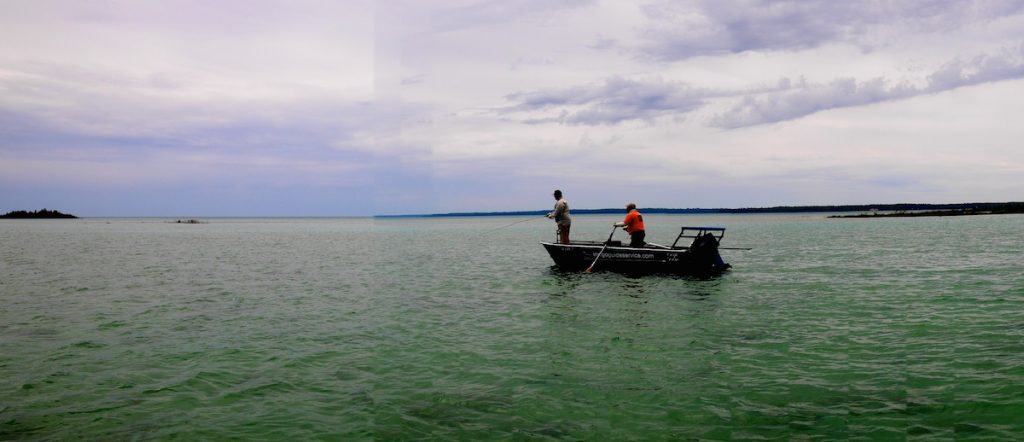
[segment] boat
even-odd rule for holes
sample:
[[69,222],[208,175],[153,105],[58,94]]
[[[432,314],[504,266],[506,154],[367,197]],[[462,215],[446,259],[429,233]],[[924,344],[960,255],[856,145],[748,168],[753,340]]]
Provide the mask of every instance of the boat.
[[715,276],[732,267],[723,261],[718,250],[726,229],[722,227],[681,227],[681,231],[671,246],[648,243],[641,247],[632,247],[619,241],[611,240],[614,230],[607,241],[573,241],[567,244],[556,242],[541,242],[559,269],[569,271],[591,270],[596,271],[609,271],[633,274],[653,274],[657,273],[702,276]]

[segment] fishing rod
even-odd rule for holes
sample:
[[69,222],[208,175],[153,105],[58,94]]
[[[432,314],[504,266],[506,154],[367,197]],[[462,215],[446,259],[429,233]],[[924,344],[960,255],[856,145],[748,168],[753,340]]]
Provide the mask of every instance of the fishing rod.
[[533,217],[521,220],[505,225],[492,229],[486,231],[481,233],[481,235],[489,233],[509,227],[522,223],[542,218],[546,218],[546,215],[542,215],[538,217]]

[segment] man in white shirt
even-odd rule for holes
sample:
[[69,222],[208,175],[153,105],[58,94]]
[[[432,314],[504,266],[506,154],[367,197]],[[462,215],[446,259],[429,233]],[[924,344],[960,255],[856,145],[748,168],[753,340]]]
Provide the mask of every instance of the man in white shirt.
[[563,199],[561,190],[555,190],[553,195],[556,200],[553,211],[547,214],[546,216],[555,220],[558,230],[559,238],[559,242],[563,244],[569,244],[569,233],[571,225],[571,219],[569,215],[569,207],[567,201]]

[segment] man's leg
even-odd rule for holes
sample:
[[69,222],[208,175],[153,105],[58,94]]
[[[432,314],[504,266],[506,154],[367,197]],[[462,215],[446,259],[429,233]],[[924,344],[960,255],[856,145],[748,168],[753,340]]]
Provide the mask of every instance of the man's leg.
[[645,238],[645,231],[638,231],[631,234],[631,240],[630,247],[643,247],[645,244],[644,240]]

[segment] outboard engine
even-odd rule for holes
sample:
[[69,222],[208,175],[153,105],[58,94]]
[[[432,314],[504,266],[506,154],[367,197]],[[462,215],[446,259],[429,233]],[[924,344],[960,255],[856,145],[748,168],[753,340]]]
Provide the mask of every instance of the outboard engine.
[[729,267],[722,259],[718,251],[719,241],[712,233],[705,233],[705,235],[695,238],[689,249],[698,262],[704,262],[712,264],[714,268],[723,270]]

